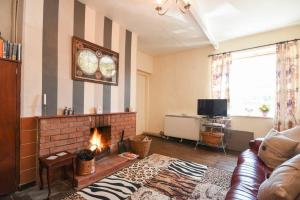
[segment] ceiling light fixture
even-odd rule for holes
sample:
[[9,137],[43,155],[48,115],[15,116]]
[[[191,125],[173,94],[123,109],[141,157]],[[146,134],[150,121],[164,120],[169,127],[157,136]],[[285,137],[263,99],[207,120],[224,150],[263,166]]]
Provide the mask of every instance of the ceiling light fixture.
[[[156,0],[156,3],[157,5],[155,9],[159,15],[165,15],[167,12],[169,8],[168,7],[166,4],[167,4],[169,0]],[[190,8],[191,6],[190,0],[175,0],[176,2],[177,7],[181,12],[185,14]]]

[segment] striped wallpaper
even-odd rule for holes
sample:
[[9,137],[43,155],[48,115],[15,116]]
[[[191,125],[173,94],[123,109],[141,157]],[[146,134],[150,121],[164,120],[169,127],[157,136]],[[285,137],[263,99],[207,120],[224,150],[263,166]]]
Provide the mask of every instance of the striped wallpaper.
[[[91,8],[76,0],[24,0],[24,7],[23,38],[23,54],[22,89],[21,93],[22,97],[21,113],[22,117],[45,115],[52,115],[61,114],[64,107],[73,107],[77,114],[86,114],[93,113],[97,107],[101,107],[104,112],[122,112],[129,107],[135,110],[136,59],[137,49],[137,38],[136,34],[119,25],[119,24]],[[119,82],[118,86],[111,86],[87,82],[73,81],[71,78],[71,39],[73,35],[113,50],[119,53]],[[43,94],[46,94],[47,108],[46,111],[43,106]]]

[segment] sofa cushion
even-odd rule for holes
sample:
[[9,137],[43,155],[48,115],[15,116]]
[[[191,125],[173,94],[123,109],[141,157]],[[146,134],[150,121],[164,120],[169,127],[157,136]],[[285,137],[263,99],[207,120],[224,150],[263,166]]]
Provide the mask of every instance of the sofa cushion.
[[300,194],[300,154],[296,156],[285,162],[273,171],[269,179],[268,179],[262,183],[259,189],[258,195],[258,199],[261,200],[268,200],[272,199],[281,200],[295,200]]
[[259,149],[258,154],[259,158],[269,167],[273,169],[292,157],[299,143],[299,142],[293,140],[287,137],[273,129],[267,134]]
[[296,149],[295,152],[296,155],[300,153],[300,126],[296,126],[296,127],[280,132],[287,137],[294,140],[299,142],[299,144]]

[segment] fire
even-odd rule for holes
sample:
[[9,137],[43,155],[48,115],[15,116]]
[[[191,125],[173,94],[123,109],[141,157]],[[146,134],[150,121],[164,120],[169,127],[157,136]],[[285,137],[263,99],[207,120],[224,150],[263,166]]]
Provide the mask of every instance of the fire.
[[98,131],[97,128],[95,128],[93,133],[90,139],[90,149],[91,151],[95,151],[100,152],[104,147],[103,143],[101,141],[101,135]]

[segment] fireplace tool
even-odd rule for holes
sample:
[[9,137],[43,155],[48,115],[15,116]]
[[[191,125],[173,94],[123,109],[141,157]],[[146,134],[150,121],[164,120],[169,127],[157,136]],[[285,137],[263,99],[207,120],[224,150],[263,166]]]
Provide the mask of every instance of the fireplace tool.
[[127,151],[127,150],[124,140],[124,130],[122,130],[121,137],[121,139],[118,143],[118,149],[119,153],[122,153]]

